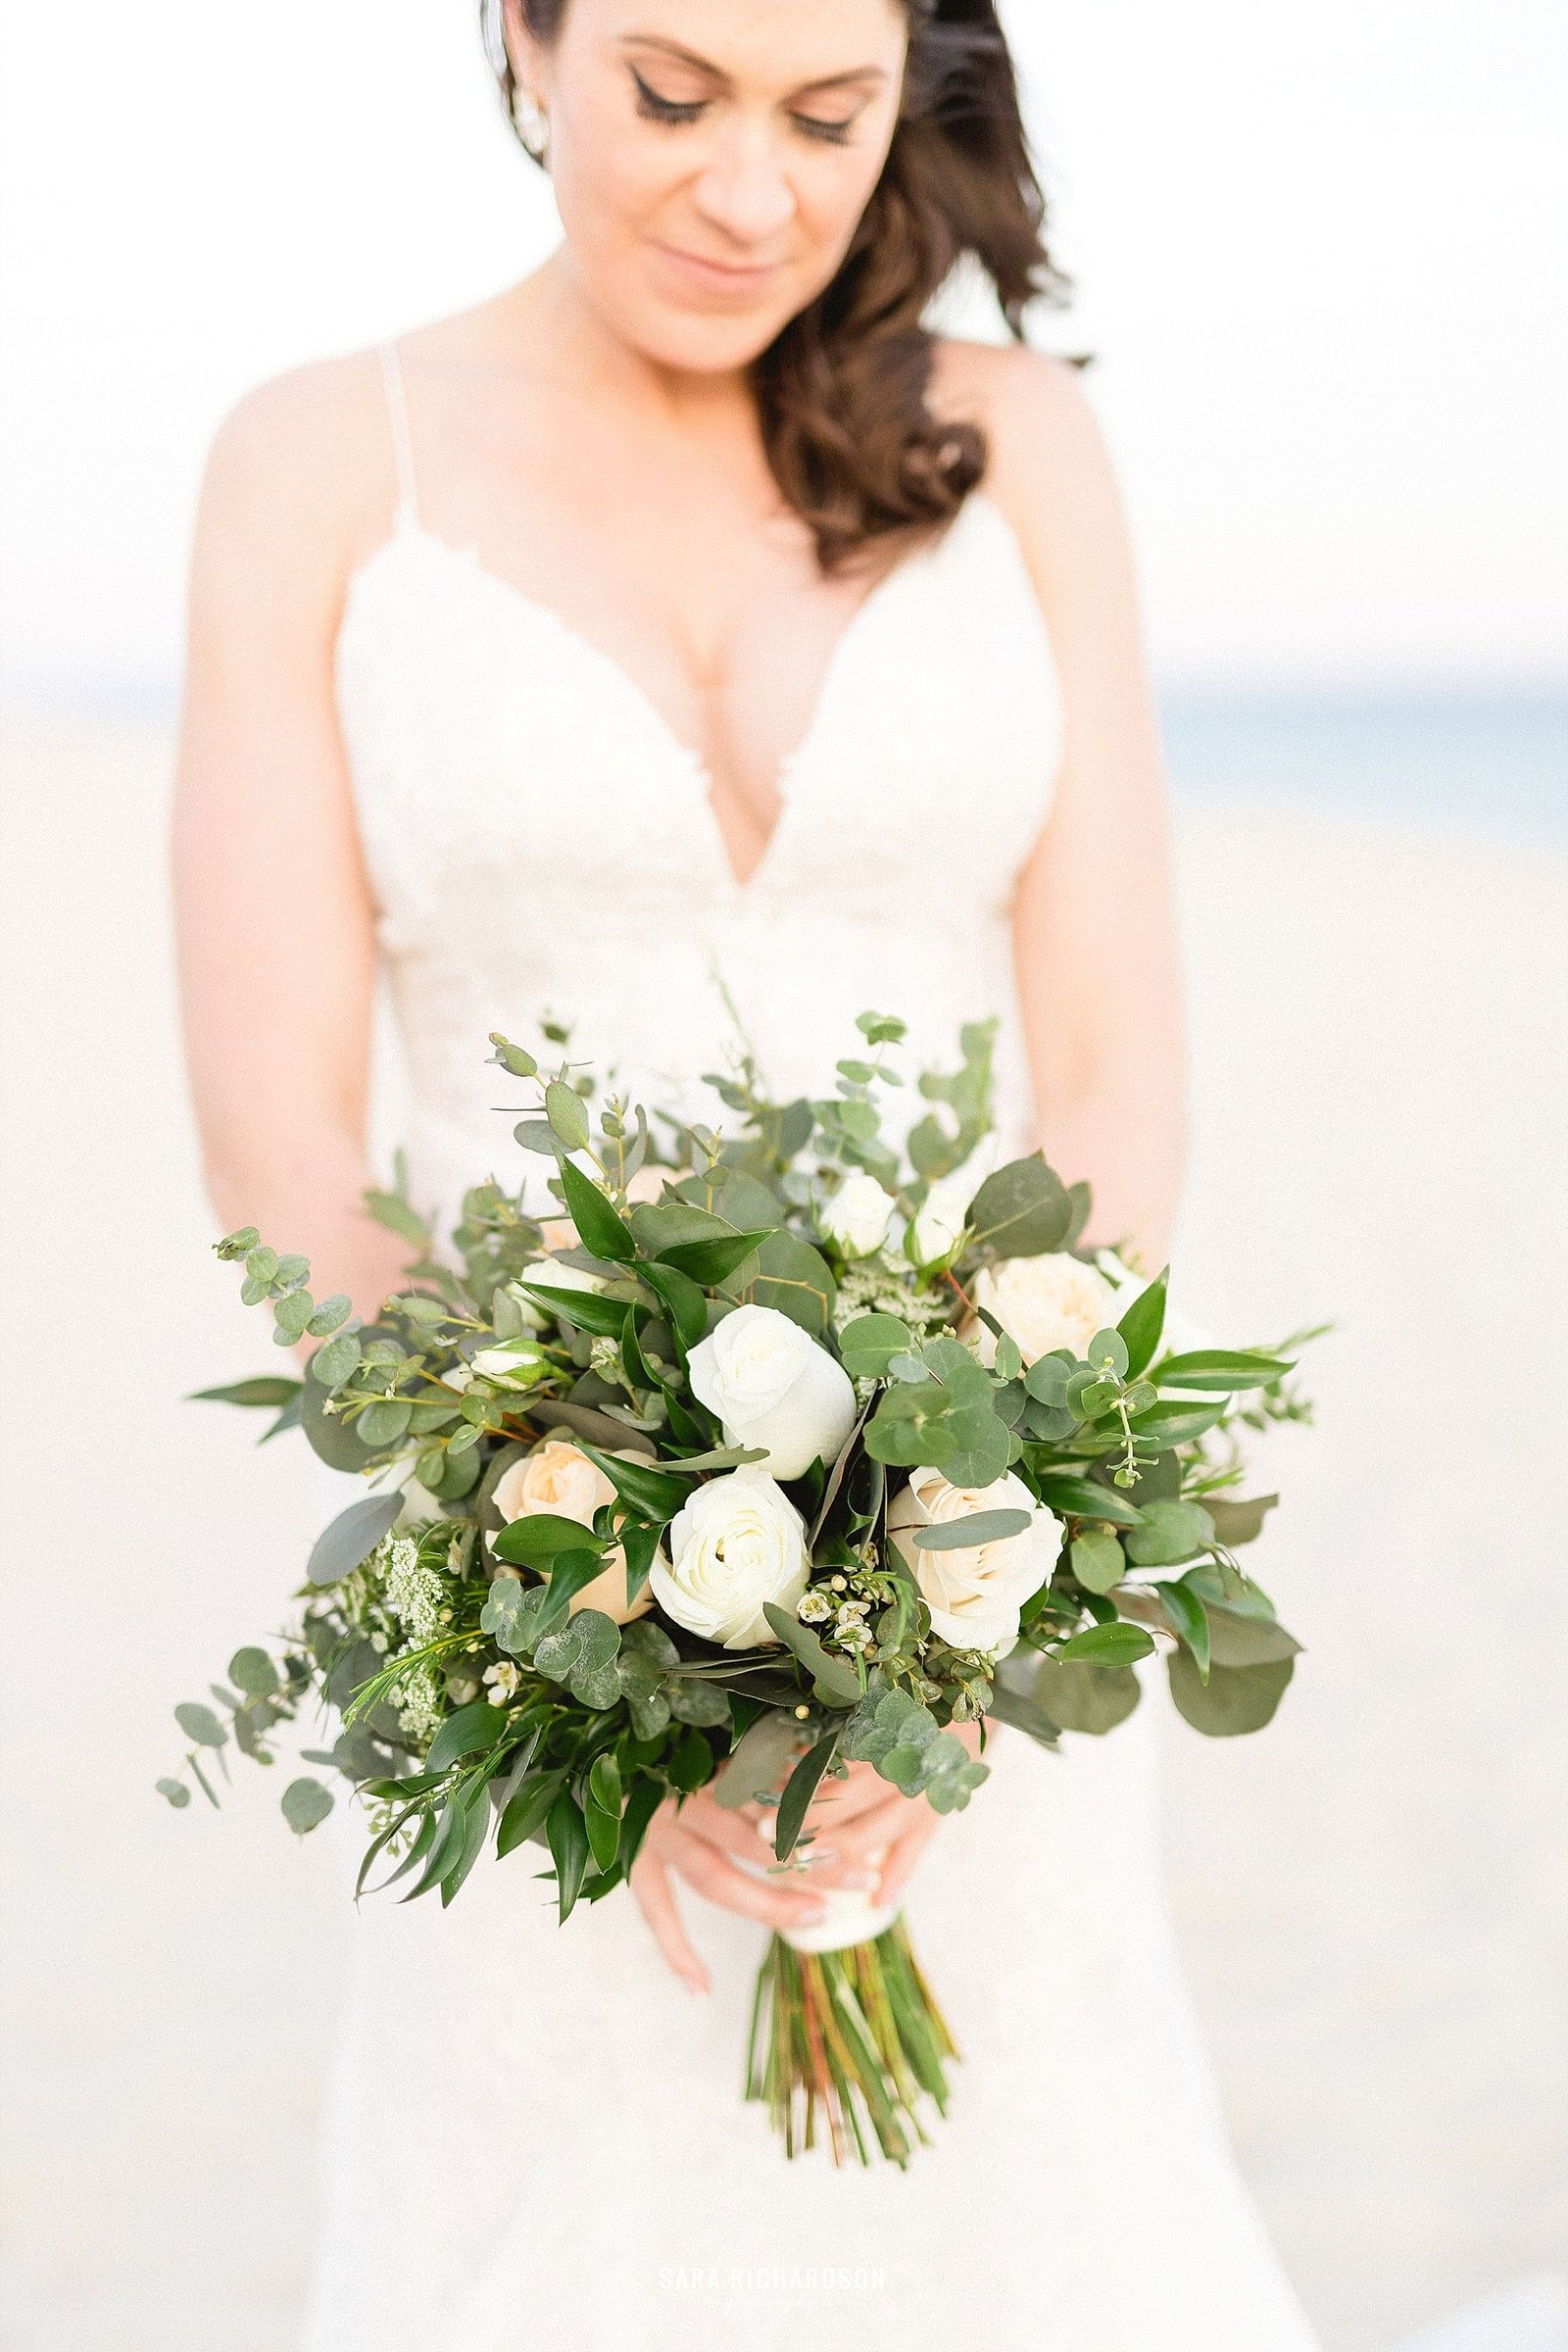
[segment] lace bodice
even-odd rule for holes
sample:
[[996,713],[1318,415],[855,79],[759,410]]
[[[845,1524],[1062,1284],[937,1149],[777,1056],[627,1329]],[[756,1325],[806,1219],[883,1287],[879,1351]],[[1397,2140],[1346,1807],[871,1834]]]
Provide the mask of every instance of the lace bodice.
[[625,671],[548,609],[422,526],[401,435],[403,496],[394,533],[353,577],[337,648],[337,692],[368,870],[415,1098],[411,1153],[417,1179],[444,1208],[496,1158],[515,1160],[484,1039],[498,1028],[532,1046],[545,1012],[572,1023],[572,1055],[617,1067],[624,1083],[712,1121],[719,1114],[700,1076],[724,1062],[730,1030],[713,975],[721,974],[774,1089],[822,1091],[868,1005],[910,1022],[906,1069],[954,1064],[959,1021],[999,1014],[998,1105],[1006,1141],[1034,1141],[1012,983],[1009,913],[1016,878],[1049,809],[1062,736],[1054,664],[1036,597],[1010,525],[985,495],[973,495],[944,535],[895,567],[859,606],[836,646],[808,730],[779,775],[781,812],[760,866],[744,884],[731,871],[703,764]]

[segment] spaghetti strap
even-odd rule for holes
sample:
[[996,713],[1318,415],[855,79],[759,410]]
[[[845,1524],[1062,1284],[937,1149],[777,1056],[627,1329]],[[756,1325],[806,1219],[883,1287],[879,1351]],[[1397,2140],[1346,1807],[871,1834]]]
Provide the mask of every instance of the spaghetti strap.
[[416,523],[418,518],[416,469],[404,374],[396,344],[390,341],[379,347],[378,353],[383,378],[392,437],[399,496],[398,520]]

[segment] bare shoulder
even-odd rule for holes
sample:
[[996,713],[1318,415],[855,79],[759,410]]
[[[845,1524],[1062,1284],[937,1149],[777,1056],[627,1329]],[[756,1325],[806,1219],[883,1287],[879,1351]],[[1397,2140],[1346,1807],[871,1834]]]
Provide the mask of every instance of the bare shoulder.
[[970,417],[984,429],[991,450],[985,488],[1014,527],[1044,599],[1054,610],[1080,585],[1110,570],[1125,580],[1129,564],[1125,513],[1114,466],[1081,368],[1062,359],[1023,347],[945,340],[939,344],[931,397],[944,413]]
[[291,563],[329,571],[353,561],[365,536],[389,517],[395,497],[395,466],[381,370],[374,353],[361,353],[296,368],[252,390],[228,414],[218,430],[206,465],[198,537],[198,560],[254,562],[286,551]]

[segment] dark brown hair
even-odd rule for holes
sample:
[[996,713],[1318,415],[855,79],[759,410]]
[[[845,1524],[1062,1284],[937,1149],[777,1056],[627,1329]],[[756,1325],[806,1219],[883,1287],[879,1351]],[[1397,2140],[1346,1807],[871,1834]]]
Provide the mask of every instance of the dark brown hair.
[[[1034,299],[1064,303],[1069,289],[1045,244],[1046,204],[1024,132],[1013,66],[993,0],[903,0],[909,19],[909,48],[900,116],[885,166],[837,275],[754,363],[752,374],[766,456],[784,499],[810,525],[823,570],[835,570],[871,539],[950,520],[984,474],[988,452],[978,425],[941,421],[927,406],[934,341],[922,322],[926,307],[960,256],[972,256],[990,278],[1013,336],[1022,339],[1024,308]],[[545,46],[556,39],[569,0],[518,0],[528,30]],[[499,31],[500,6],[486,0],[491,55],[514,126],[514,75]]]

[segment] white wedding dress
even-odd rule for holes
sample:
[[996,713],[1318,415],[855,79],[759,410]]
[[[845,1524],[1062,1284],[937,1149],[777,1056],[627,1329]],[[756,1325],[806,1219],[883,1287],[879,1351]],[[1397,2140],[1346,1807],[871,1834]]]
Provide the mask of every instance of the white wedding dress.
[[[725,2352],[838,2341],[863,2352],[918,2352],[967,2341],[1033,2352],[1311,2352],[1314,2340],[1236,2173],[1162,1915],[1153,1819],[1154,1694],[1119,1734],[1047,1754],[1010,1731],[995,1739],[992,1779],[932,1841],[906,1903],[915,1941],[961,2047],[950,2114],[908,2168],[835,2171],[822,2153],[787,2163],[760,2106],[741,2103],[743,2047],[762,1930],[689,1896],[684,1905],[715,1988],[696,1998],[668,1972],[624,1893],[558,1925],[535,1848],[478,1868],[453,1906],[368,1899],[356,1916],[352,1995],[328,2100],[321,2239],[305,2352]],[[724,1063],[728,1031],[711,973],[721,972],[775,1089],[821,1091],[863,1007],[899,1012],[911,1026],[906,1067],[954,1063],[960,1021],[1000,1014],[999,1108],[1007,1145],[1033,1145],[1008,950],[1008,899],[1051,800],[1061,730],[1050,646],[1017,544],[996,506],[976,494],[941,540],[898,567],[859,610],[837,650],[807,738],[786,764],[777,832],[746,886],[730,872],[701,764],[616,664],[537,603],[421,526],[397,367],[387,367],[404,497],[395,534],[357,573],[341,627],[337,686],[385,956],[416,1098],[409,1149],[417,1198],[452,1210],[464,1186],[491,1167],[516,1181],[510,1086],[485,1059],[492,1028],[533,1044],[546,1009],[572,1021],[572,1055],[616,1063],[629,1083],[717,1116],[700,1076]]]

